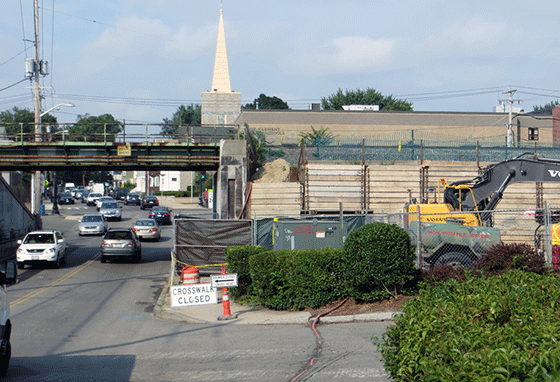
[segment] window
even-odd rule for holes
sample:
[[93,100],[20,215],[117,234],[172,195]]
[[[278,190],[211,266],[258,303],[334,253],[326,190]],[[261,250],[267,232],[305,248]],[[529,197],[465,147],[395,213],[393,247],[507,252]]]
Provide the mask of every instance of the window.
[[531,141],[538,141],[538,128],[528,128],[528,140]]

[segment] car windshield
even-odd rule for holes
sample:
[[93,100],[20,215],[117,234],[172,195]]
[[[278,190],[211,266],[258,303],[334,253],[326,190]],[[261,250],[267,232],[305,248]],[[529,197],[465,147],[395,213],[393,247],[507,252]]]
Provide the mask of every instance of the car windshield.
[[36,244],[55,243],[53,234],[48,233],[50,234],[31,234],[27,235],[26,240],[25,238],[24,244]]
[[139,220],[134,224],[137,226],[155,226],[156,224],[154,220]]
[[66,198],[71,197],[71,194],[69,193],[62,193],[61,196],[62,198]]
[[103,217],[98,215],[87,215],[82,218],[82,222],[101,222],[103,221]]
[[110,231],[105,235],[105,239],[110,240],[131,240],[133,239],[132,232],[128,231]]
[[118,208],[118,204],[115,202],[105,202],[101,204],[101,209],[111,209]]
[[146,197],[145,200],[149,201],[153,201],[157,200],[157,198],[152,196],[148,196],[150,197]]

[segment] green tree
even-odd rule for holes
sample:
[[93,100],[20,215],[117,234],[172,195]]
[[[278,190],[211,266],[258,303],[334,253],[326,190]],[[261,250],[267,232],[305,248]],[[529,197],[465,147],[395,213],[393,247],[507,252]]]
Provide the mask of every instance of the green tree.
[[106,114],[98,116],[92,116],[88,114],[83,115],[78,115],[77,123],[69,128],[69,132],[73,138],[75,137],[92,142],[102,142],[105,140],[112,142],[115,140],[115,136],[122,131],[122,123],[114,118],[111,114]]
[[541,111],[554,108],[560,106],[560,103],[557,99],[556,101],[552,101],[548,103],[543,106],[535,105],[533,107],[533,112]]
[[340,87],[337,92],[328,97],[321,98],[322,106],[324,110],[342,110],[342,105],[379,105],[380,110],[413,111],[412,103],[408,102],[405,100],[395,99],[392,95],[388,96],[384,96],[371,87],[365,90],[358,89],[350,91],[346,89],[345,93]]
[[[35,129],[35,114],[28,109],[19,109],[18,107],[14,107],[11,111],[9,110],[0,113],[0,124],[6,127],[6,133],[12,135],[21,134],[22,130],[21,129],[23,123],[23,133],[25,134],[24,139],[26,141],[34,141],[35,139],[34,135]],[[57,125],[57,118],[49,114],[45,114],[41,119],[42,126],[41,127],[43,133],[46,133],[48,124]],[[51,132],[56,132],[59,128],[56,126],[52,126]]]
[[287,103],[281,99],[275,96],[271,97],[267,96],[264,94],[259,94],[261,95],[252,102],[254,103],[249,103],[243,106],[242,105],[242,109],[267,109],[271,110],[286,109],[290,109]]
[[161,134],[166,135],[174,135],[178,133],[178,129],[180,125],[201,125],[201,104],[191,104],[186,107],[182,104],[173,115],[172,119],[164,118],[164,123],[167,124],[162,127]]
[[329,130],[328,128],[320,127],[319,129],[315,129],[312,125],[311,127],[311,132],[306,133],[302,132],[299,134],[306,146],[316,146],[318,147],[323,145],[327,145],[333,141],[335,137]]

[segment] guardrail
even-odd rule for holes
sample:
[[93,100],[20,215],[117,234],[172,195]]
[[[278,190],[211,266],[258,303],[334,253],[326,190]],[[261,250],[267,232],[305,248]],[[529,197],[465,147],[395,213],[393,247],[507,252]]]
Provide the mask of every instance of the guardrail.
[[4,127],[4,132],[0,132],[0,145],[27,144],[33,145],[39,142],[44,143],[62,144],[67,143],[100,143],[104,144],[123,143],[137,143],[156,144],[165,142],[186,145],[218,145],[221,140],[239,139],[240,135],[235,125],[222,125],[218,126],[208,125],[180,125],[158,124],[111,124],[107,123],[101,124],[37,124],[37,131],[41,132],[36,134],[35,123],[14,123],[0,125]]

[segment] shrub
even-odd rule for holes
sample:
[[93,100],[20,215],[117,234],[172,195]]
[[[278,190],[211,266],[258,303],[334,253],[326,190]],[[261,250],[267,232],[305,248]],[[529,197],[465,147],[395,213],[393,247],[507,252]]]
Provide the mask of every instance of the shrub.
[[342,262],[343,278],[349,290],[350,295],[356,300],[363,301],[377,300],[394,296],[403,288],[406,283],[414,278],[415,271],[413,250],[408,233],[398,226],[381,223],[373,223],[359,228],[350,233],[344,244]]
[[454,280],[463,281],[466,279],[466,272],[465,268],[461,267],[454,267],[447,263],[445,263],[434,267],[427,270],[422,270],[421,275],[421,281],[429,285],[434,285],[439,282],[450,280]]
[[492,247],[473,264],[472,269],[479,270],[486,275],[500,274],[511,269],[517,269],[542,274],[547,270],[544,259],[537,254],[530,245],[523,243],[519,243],[505,244],[501,243]]
[[272,309],[302,309],[308,307],[315,308],[332,302],[346,295],[346,291],[341,277],[341,267],[342,249],[323,248],[318,250],[293,250],[271,251],[256,253],[249,257],[252,282],[252,292],[260,304]]
[[395,325],[388,328],[381,343],[377,343],[385,360],[385,367],[395,381],[499,381],[540,381],[560,379],[560,349],[558,345],[560,326],[558,315],[560,308],[560,278],[554,273],[541,275],[517,270],[511,270],[499,275],[488,277],[469,277],[463,282],[453,280],[422,288],[418,298],[407,303],[403,309],[403,314],[395,317]]
[[237,273],[238,287],[229,289],[229,292],[232,299],[238,299],[239,297],[251,294],[252,284],[248,259],[251,255],[268,250],[267,248],[260,246],[235,246],[226,248],[225,252],[228,272],[233,273]]

